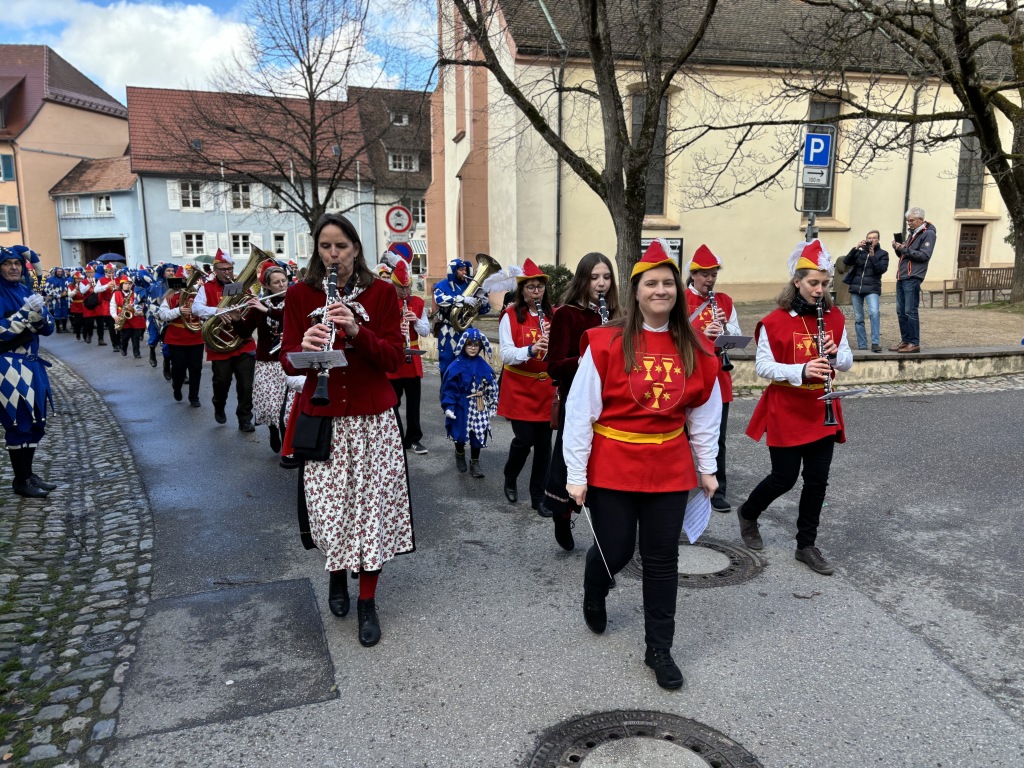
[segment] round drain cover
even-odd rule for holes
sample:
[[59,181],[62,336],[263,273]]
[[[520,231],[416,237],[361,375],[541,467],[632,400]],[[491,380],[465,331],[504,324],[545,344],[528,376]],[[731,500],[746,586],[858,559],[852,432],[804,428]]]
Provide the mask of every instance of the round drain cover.
[[632,710],[596,713],[577,718],[554,727],[542,735],[540,745],[529,763],[529,768],[611,768],[623,765],[643,765],[649,768],[730,768],[741,766],[762,768],[758,759],[733,740],[705,725],[696,721],[661,712]]
[[[736,585],[752,579],[764,569],[763,561],[756,555],[746,549],[712,539],[702,539],[692,546],[684,540],[680,542],[679,575],[679,587],[700,588]],[[623,573],[638,578],[642,578],[642,563],[638,552],[623,569]]]

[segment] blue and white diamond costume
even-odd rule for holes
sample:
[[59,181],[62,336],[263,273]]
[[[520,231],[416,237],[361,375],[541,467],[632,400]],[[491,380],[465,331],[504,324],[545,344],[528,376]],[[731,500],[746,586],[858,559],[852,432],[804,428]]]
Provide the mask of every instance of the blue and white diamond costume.
[[[463,292],[470,281],[469,276],[472,266],[468,261],[454,259],[449,262],[447,278],[435,284],[433,296],[441,319],[440,332],[438,340],[438,360],[439,370],[442,376],[456,357],[454,346],[457,339],[457,333],[450,323],[450,315],[453,308],[462,307],[466,301]],[[485,294],[478,290],[478,296],[469,297],[470,302],[479,303],[481,315],[487,314],[491,309]],[[458,275],[458,269],[466,269],[466,276],[460,279]]]

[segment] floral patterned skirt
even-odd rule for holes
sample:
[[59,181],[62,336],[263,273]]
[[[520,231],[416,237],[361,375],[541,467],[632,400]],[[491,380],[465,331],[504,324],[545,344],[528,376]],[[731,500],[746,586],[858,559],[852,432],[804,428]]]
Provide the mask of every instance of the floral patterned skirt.
[[276,361],[256,361],[253,388],[253,424],[258,425],[278,425],[286,389],[286,376],[280,363]]
[[380,415],[334,417],[330,460],[305,462],[304,483],[312,539],[326,557],[326,570],[375,571],[397,554],[412,552],[415,547],[404,451],[394,412],[390,409]]

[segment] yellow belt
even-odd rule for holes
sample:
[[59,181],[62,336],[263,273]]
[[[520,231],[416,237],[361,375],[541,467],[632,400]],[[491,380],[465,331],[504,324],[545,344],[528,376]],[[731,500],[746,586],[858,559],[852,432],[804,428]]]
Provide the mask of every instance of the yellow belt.
[[524,376],[541,380],[546,380],[550,378],[548,372],[541,372],[537,373],[531,372],[508,365],[504,365],[504,370]]
[[609,427],[596,422],[592,424],[594,432],[612,440],[637,444],[661,444],[677,438],[684,433],[685,426],[667,433],[637,433],[624,431]]
[[824,390],[824,383],[813,383],[809,384],[793,385],[787,382],[781,381],[773,381],[769,383],[772,385],[791,388],[795,388],[809,390]]

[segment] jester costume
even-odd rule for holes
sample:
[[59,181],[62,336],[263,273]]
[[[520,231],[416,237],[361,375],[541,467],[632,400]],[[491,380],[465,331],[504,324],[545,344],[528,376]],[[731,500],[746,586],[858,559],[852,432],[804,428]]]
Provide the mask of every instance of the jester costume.
[[55,267],[44,283],[44,294],[46,298],[49,310],[55,321],[57,333],[66,333],[70,307],[69,290],[71,279],[65,275],[63,268]]

